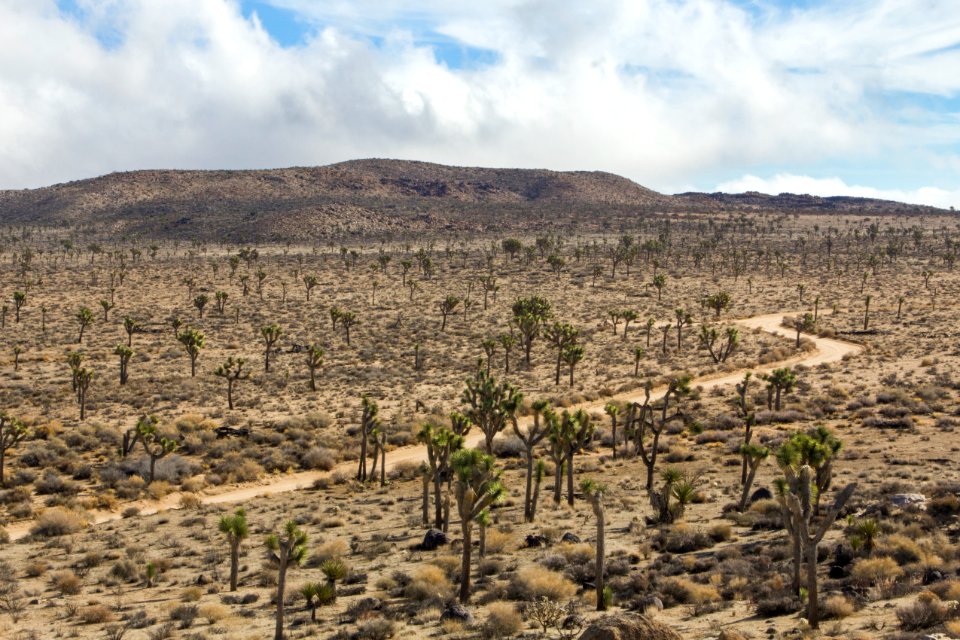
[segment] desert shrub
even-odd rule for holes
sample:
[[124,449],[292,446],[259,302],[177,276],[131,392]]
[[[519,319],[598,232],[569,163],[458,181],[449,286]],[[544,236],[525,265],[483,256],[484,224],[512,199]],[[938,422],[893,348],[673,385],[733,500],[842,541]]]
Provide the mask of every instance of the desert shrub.
[[562,543],[555,548],[556,552],[562,555],[568,564],[584,564],[594,559],[595,555],[594,549],[590,544],[582,543]]
[[778,617],[791,614],[799,610],[800,606],[799,600],[795,597],[791,595],[780,595],[760,599],[756,605],[756,612],[758,617],[763,618],[767,618]]
[[171,620],[179,623],[179,628],[186,629],[191,627],[199,614],[199,609],[197,605],[189,604],[180,604],[171,611],[170,616]]
[[357,640],[387,640],[396,634],[396,623],[383,617],[377,617],[363,622],[360,624],[356,633],[353,637]]
[[350,550],[347,541],[341,538],[337,538],[318,545],[312,552],[307,566],[319,566],[328,560],[337,559],[342,558],[348,554]]
[[685,524],[678,524],[668,529],[662,529],[655,541],[656,546],[665,551],[672,553],[686,553],[711,547],[714,543],[710,536],[700,530]]
[[919,545],[912,539],[904,535],[894,534],[880,539],[875,548],[875,554],[878,556],[890,556],[900,565],[918,562],[923,558],[923,552]]
[[523,626],[522,618],[514,605],[504,602],[493,602],[487,606],[487,617],[482,628],[482,634],[484,638],[493,639],[507,638],[512,637],[519,633]]
[[661,593],[679,603],[699,605],[720,601],[720,595],[715,586],[697,583],[683,577],[673,577],[664,581],[661,586]]
[[192,586],[184,589],[181,593],[181,600],[184,602],[197,602],[202,597],[203,591],[200,587]]
[[108,607],[102,604],[93,604],[82,608],[78,610],[78,615],[82,622],[86,624],[98,624],[108,622],[113,620],[113,613]]
[[494,440],[493,446],[494,454],[499,458],[519,458],[523,456],[525,452],[525,448],[523,443],[515,434],[503,437],[499,437]]
[[61,507],[53,507],[42,512],[37,521],[30,531],[32,535],[44,537],[52,537],[73,534],[86,526],[86,520],[81,514]]
[[826,619],[843,619],[853,614],[855,610],[855,606],[846,596],[837,594],[829,597],[823,602],[823,614]]
[[336,462],[335,456],[330,450],[320,447],[312,447],[304,453],[301,458],[301,466],[308,469],[319,469],[325,471],[329,471],[335,466]]
[[405,597],[420,602],[428,601],[432,599],[444,600],[451,594],[453,589],[452,584],[443,570],[435,565],[424,565],[415,570],[404,590]]
[[941,624],[950,617],[954,617],[957,613],[956,603],[945,603],[933,593],[928,590],[920,593],[915,601],[897,608],[896,613],[902,629],[909,631],[924,629]]
[[128,558],[123,558],[114,563],[109,572],[110,576],[125,582],[131,582],[139,579],[140,575],[140,570],[138,565],[132,560]]
[[529,566],[521,569],[512,577],[508,592],[513,599],[532,601],[544,597],[556,602],[560,602],[568,600],[576,594],[576,586],[561,574],[539,566]]
[[723,523],[718,523],[711,526],[708,532],[708,536],[715,542],[721,542],[729,540],[732,536],[732,528],[729,524]]
[[75,595],[79,593],[82,587],[82,583],[79,577],[73,571],[67,570],[56,573],[53,575],[51,580],[53,587],[63,595]]
[[937,517],[949,516],[960,513],[960,498],[953,494],[948,494],[943,496],[939,496],[932,499],[927,506],[927,512],[931,515]]
[[501,553],[509,546],[513,539],[513,534],[495,529],[488,529],[486,536],[486,550],[488,554],[497,554]]
[[41,576],[48,570],[49,566],[44,560],[33,560],[28,562],[25,568],[25,573],[28,577],[35,578]]
[[892,557],[878,557],[861,559],[856,562],[851,572],[851,577],[857,582],[863,585],[869,586],[887,582],[893,582],[904,574],[903,570]]

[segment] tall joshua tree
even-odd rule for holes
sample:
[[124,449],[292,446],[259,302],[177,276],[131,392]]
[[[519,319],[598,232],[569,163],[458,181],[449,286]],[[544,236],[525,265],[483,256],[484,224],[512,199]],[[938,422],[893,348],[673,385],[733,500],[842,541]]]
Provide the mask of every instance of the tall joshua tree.
[[316,372],[324,364],[324,350],[320,347],[316,345],[311,345],[307,350],[306,363],[310,373],[310,387],[311,391],[316,391]]
[[806,313],[795,320],[796,340],[795,344],[796,348],[800,348],[801,333],[811,333],[815,331],[817,322],[813,314]]
[[127,347],[132,347],[132,335],[142,332],[143,328],[140,323],[128,316],[123,318],[123,326],[128,338],[127,343]]
[[485,451],[489,454],[493,453],[492,445],[494,437],[506,427],[507,423],[515,414],[522,400],[522,394],[512,385],[504,381],[498,382],[479,367],[474,377],[466,379],[466,388],[462,395],[462,402],[468,407],[464,413],[484,434]]
[[[649,381],[645,387],[645,399],[642,404],[634,402],[630,405],[624,427],[625,431],[629,431],[634,436],[636,448],[647,470],[646,487],[648,492],[653,490],[653,481],[658,453],[659,439],[667,424],[676,419],[684,417],[682,411],[674,406],[683,397],[689,393],[690,376],[681,376],[672,378],[662,398],[657,402],[651,402],[652,385]],[[647,442],[648,434],[651,440]]]
[[618,424],[618,419],[621,409],[620,405],[610,402],[605,405],[604,411],[611,419],[611,449],[612,457],[615,461],[617,457],[618,434],[617,430]]
[[25,424],[20,420],[4,412],[0,411],[0,486],[6,486],[5,475],[4,476],[6,454],[21,441],[26,438],[28,434],[28,430]]
[[81,307],[75,317],[79,325],[78,343],[82,343],[83,335],[85,330],[94,320],[93,312],[88,307]]
[[219,531],[226,536],[230,549],[230,569],[229,588],[231,592],[236,591],[238,586],[239,552],[242,541],[248,537],[249,531],[244,509],[240,508],[232,515],[222,516],[219,522]]
[[441,331],[445,331],[445,328],[448,316],[453,313],[460,304],[461,300],[458,296],[452,295],[447,295],[439,304],[439,309],[442,316],[442,322]]
[[276,612],[274,640],[283,640],[284,618],[284,606],[286,583],[286,575],[290,566],[300,566],[306,557],[308,537],[306,533],[299,528],[296,522],[288,520],[281,535],[272,534],[266,538],[265,545],[278,571],[276,599]]
[[446,531],[449,523],[445,520],[443,510],[442,486],[444,481],[450,477],[452,455],[463,447],[463,437],[446,427],[427,424],[422,426],[417,436],[418,441],[426,445],[428,456],[429,474],[434,484],[435,527]]
[[555,322],[545,328],[544,333],[545,338],[553,345],[557,352],[555,374],[555,385],[559,385],[561,368],[564,357],[564,353],[567,349],[576,345],[579,337],[579,331],[570,324],[558,322]]
[[203,317],[204,310],[207,305],[209,301],[209,296],[205,294],[200,294],[193,298],[193,304],[197,309],[199,313],[199,318],[202,319]]
[[682,349],[682,328],[692,322],[692,318],[691,314],[683,309],[679,308],[675,310],[676,320],[678,351]]
[[585,351],[583,346],[574,344],[569,346],[564,349],[561,355],[563,363],[569,367],[569,385],[572,387],[574,383],[574,371],[577,364],[583,359]]
[[742,512],[746,509],[750,494],[750,490],[755,479],[757,471],[764,460],[768,459],[770,452],[768,448],[754,444],[746,444],[741,446],[740,453],[743,459],[747,464],[748,472],[746,480],[742,485],[741,498],[738,507],[738,511]]
[[532,346],[533,342],[540,334],[542,327],[551,314],[551,305],[546,299],[536,296],[525,298],[518,298],[512,306],[513,317],[511,322],[517,329],[520,335],[520,343],[524,350],[526,364],[529,366]]
[[80,409],[80,420],[83,421],[85,419],[86,411],[87,398],[90,385],[94,376],[93,371],[84,367],[80,367],[76,372],[77,396]]
[[250,372],[243,371],[243,367],[246,362],[245,358],[235,358],[231,356],[213,372],[215,376],[223,378],[227,381],[228,408],[232,411],[234,407],[233,398],[233,392],[235,383],[240,380],[246,379],[250,377]]
[[19,324],[20,318],[20,312],[26,301],[26,293],[19,291],[15,291],[13,295],[13,299],[15,310],[15,322]]
[[560,416],[560,432],[563,444],[566,450],[565,459],[567,467],[567,501],[570,506],[574,506],[574,456],[584,449],[592,440],[594,431],[594,426],[588,413],[582,409],[571,414],[565,410]]
[[[768,409],[772,408],[777,411],[781,411],[782,401],[782,394],[791,392],[796,384],[797,380],[796,374],[788,367],[783,367],[774,370],[769,374],[762,374],[761,379],[767,382],[768,392]],[[769,406],[772,401],[773,407]]]
[[595,516],[597,529],[596,542],[595,577],[596,603],[597,611],[606,611],[605,585],[604,580],[605,564],[605,518],[604,499],[607,489],[605,484],[598,483],[591,479],[583,479],[580,485],[582,491],[590,502]]
[[357,480],[362,481],[366,481],[368,476],[367,467],[367,452],[368,444],[371,432],[379,426],[379,420],[378,416],[379,410],[377,403],[364,394],[361,398],[362,404],[362,409],[360,435],[360,456],[358,466]]
[[310,275],[305,275],[303,279],[306,291],[306,301],[309,303],[312,289],[318,284],[318,280],[316,276]]
[[514,433],[524,445],[526,469],[524,509],[524,518],[526,522],[533,522],[533,499],[532,488],[534,472],[534,448],[550,433],[551,427],[558,419],[547,402],[542,400],[532,403],[533,417],[532,423],[525,431],[521,429],[515,416],[512,417],[512,424]]
[[265,345],[264,372],[269,372],[270,368],[270,357],[275,345],[282,335],[284,331],[276,324],[261,327],[260,333]]
[[177,334],[178,341],[182,344],[190,359],[191,367],[191,377],[195,377],[196,371],[196,362],[199,355],[205,344],[205,337],[203,333],[188,326],[183,332]]
[[119,357],[119,381],[120,385],[125,385],[128,380],[128,366],[130,360],[134,354],[134,352],[130,347],[120,344],[115,347],[114,354]]
[[476,449],[459,450],[452,458],[452,465],[456,478],[456,496],[462,531],[462,553],[461,580],[459,595],[460,603],[468,603],[470,595],[471,554],[472,548],[472,527],[479,514],[501,499],[504,493],[504,488],[500,481],[501,471],[496,465],[493,457]]

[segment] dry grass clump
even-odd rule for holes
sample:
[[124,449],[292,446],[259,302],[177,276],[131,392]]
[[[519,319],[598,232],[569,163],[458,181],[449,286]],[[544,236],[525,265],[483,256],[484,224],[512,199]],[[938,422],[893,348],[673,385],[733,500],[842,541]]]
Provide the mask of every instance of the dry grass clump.
[[359,640],[387,640],[394,637],[397,632],[397,626],[395,622],[382,617],[378,617],[365,621],[360,624],[356,633],[353,637]]
[[83,608],[78,611],[78,616],[84,624],[100,624],[114,620],[113,612],[106,606],[102,604],[93,604]]
[[227,618],[230,614],[229,608],[216,603],[207,603],[199,607],[199,615],[210,624],[213,624]]
[[578,565],[590,562],[595,557],[595,552],[592,545],[584,543],[562,543],[556,547],[556,552],[563,556],[567,563],[571,565]]
[[851,572],[851,576],[855,582],[865,586],[870,586],[893,582],[904,575],[904,571],[893,558],[889,557],[858,559]]
[[512,543],[514,538],[513,534],[495,529],[487,530],[486,539],[486,552],[489,554],[498,554],[504,552]]
[[842,619],[852,615],[855,611],[855,606],[846,596],[838,594],[830,597],[825,600],[823,604],[823,612],[824,618],[831,619]]
[[72,571],[66,570],[53,575],[51,581],[53,587],[63,595],[75,595],[79,593],[82,587],[82,583],[79,577]]
[[482,628],[482,634],[484,638],[491,639],[509,638],[519,633],[523,626],[522,618],[514,605],[506,602],[493,602],[487,606],[487,617]]
[[534,600],[544,597],[556,602],[562,602],[573,598],[576,593],[576,586],[561,574],[539,566],[529,566],[521,569],[513,576],[509,588],[509,592],[512,598],[522,600]]
[[30,531],[32,535],[44,537],[52,537],[72,534],[86,527],[86,519],[82,514],[60,507],[54,507],[43,511]]
[[433,599],[444,600],[451,594],[453,589],[452,584],[446,574],[441,568],[434,565],[423,565],[414,571],[409,582],[404,589],[404,595],[408,598],[420,602],[428,601]]
[[696,583],[686,578],[674,577],[665,581],[660,587],[663,594],[677,602],[683,604],[701,605],[719,601],[720,595],[716,587],[712,585]]
[[875,555],[892,557],[899,565],[903,565],[918,562],[923,558],[923,551],[918,543],[914,540],[904,535],[898,534],[882,537],[878,542],[875,549]]

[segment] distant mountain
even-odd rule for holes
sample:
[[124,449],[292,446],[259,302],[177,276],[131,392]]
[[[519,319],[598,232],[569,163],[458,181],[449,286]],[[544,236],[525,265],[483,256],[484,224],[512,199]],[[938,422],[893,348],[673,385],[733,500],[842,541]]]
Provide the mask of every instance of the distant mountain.
[[0,191],[0,224],[35,224],[53,226],[81,226],[130,237],[246,241],[316,241],[354,235],[393,235],[435,231],[474,232],[494,230],[540,231],[568,228],[613,228],[639,213],[686,211],[861,211],[875,214],[940,212],[930,208],[864,199],[782,195],[773,197],[754,193],[736,195],[690,193],[671,196],[658,193],[619,176],[601,172],[560,172],[541,170],[455,167],[422,162],[373,159],[352,161],[325,166],[263,170],[207,171],[150,170],[119,173],[36,189]]

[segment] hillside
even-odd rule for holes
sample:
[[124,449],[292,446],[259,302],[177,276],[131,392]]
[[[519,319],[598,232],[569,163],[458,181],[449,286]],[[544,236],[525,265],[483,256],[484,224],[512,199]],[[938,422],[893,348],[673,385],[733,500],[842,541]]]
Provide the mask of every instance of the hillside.
[[499,229],[533,231],[574,226],[583,229],[610,227],[639,212],[662,211],[812,210],[862,211],[872,213],[912,213],[922,208],[871,200],[780,196],[709,194],[663,195],[610,173],[454,167],[413,161],[359,160],[325,166],[263,170],[203,171],[150,170],[119,173],[37,189],[0,191],[0,222],[7,224],[36,224],[54,226],[94,226],[99,231],[128,236],[239,241],[313,241],[355,235],[380,235],[429,231],[478,232]]

